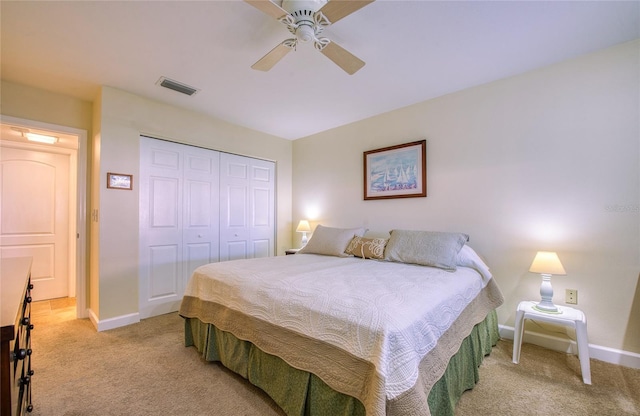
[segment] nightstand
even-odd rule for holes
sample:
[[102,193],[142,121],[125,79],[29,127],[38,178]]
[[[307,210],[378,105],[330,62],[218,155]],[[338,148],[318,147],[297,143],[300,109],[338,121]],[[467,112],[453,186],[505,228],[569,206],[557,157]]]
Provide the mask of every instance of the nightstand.
[[578,354],[580,362],[583,380],[585,384],[591,384],[590,364],[586,317],[582,311],[571,307],[556,305],[558,309],[558,313],[546,313],[533,308],[538,303],[531,301],[521,301],[518,306],[516,313],[513,352],[513,363],[518,364],[520,358],[521,346],[524,329],[524,320],[528,319],[562,325],[569,326],[575,328],[578,348]]
[[300,249],[287,249],[286,251],[285,249],[285,254],[288,255],[292,255],[297,253]]

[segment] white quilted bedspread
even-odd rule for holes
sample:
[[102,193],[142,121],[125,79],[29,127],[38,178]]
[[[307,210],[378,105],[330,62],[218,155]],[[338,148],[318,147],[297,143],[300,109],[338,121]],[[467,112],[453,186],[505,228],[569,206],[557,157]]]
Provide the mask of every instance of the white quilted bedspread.
[[418,363],[435,346],[438,339],[486,284],[477,271],[461,266],[455,273],[429,267],[354,258],[343,258],[306,254],[298,254],[259,259],[214,263],[197,268],[184,294],[218,303],[237,311],[332,344],[374,364],[384,381],[387,400],[394,398],[414,385],[418,376]]

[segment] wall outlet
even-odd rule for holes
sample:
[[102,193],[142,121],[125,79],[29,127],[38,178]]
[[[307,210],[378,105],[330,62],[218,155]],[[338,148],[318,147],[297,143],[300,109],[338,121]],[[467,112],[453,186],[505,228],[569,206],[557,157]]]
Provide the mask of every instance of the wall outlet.
[[578,302],[578,294],[577,289],[566,289],[566,294],[565,303],[570,304],[577,304]]

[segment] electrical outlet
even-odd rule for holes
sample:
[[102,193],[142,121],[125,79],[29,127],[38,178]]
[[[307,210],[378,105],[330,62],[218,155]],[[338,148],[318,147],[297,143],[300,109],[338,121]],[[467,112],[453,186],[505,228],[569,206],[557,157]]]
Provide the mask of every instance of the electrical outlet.
[[566,289],[566,296],[565,303],[570,304],[577,304],[578,302],[578,293],[577,289]]

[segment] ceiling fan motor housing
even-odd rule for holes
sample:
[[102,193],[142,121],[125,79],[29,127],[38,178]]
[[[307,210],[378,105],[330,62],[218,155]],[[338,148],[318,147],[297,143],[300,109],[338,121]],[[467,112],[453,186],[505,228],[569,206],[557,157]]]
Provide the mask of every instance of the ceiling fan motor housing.
[[295,20],[296,29],[291,31],[296,35],[298,40],[305,43],[316,39],[316,35],[318,31],[317,25],[314,19],[315,13],[323,7],[327,2],[327,0],[282,0],[282,8],[288,12]]

